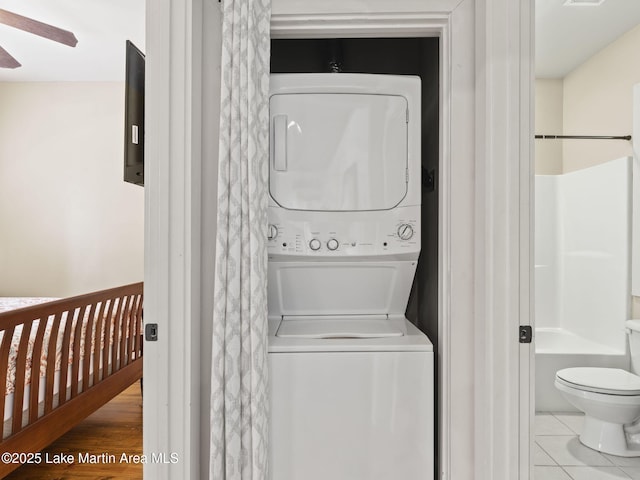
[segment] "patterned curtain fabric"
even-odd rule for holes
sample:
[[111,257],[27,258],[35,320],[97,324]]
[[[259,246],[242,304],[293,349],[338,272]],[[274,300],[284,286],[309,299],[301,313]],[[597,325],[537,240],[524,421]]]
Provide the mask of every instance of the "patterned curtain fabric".
[[266,480],[268,451],[267,316],[267,255],[266,251],[269,131],[268,96],[270,53],[270,22],[271,0],[223,0],[221,117],[220,128],[217,234],[215,272],[211,398],[211,443],[210,480]]

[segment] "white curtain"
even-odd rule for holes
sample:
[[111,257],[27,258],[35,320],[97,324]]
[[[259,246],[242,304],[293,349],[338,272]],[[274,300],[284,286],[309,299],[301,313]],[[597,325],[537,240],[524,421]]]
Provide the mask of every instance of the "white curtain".
[[271,0],[223,0],[222,57],[222,74],[217,225],[212,358],[210,480],[266,480],[268,451],[267,316],[267,258],[266,249],[269,115],[268,110],[268,95],[270,48],[270,22]]

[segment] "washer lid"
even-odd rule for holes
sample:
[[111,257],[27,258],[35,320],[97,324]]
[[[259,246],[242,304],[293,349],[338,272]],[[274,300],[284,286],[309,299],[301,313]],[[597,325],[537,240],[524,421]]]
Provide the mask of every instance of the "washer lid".
[[624,370],[612,368],[576,367],[559,370],[556,374],[556,379],[569,386],[576,386],[588,391],[600,393],[623,395],[640,395],[640,377]]
[[354,315],[347,316],[284,316],[276,333],[276,337],[293,338],[332,339],[343,338],[373,338],[400,337],[405,334],[398,326],[390,321],[386,315],[372,315],[368,316]]
[[[381,352],[394,352],[398,353],[411,352],[419,352],[433,354],[433,346],[428,337],[402,315],[388,315],[388,320],[382,320],[376,316],[364,317],[388,322],[384,324],[402,333],[400,336],[362,338],[344,337],[322,338],[298,337],[289,337],[277,336],[284,317],[275,315],[269,317],[268,350],[270,354],[293,353],[366,352],[370,353]],[[353,320],[355,315],[341,315],[344,320],[346,316]],[[280,331],[280,335],[287,334],[286,326],[284,331]],[[311,320],[307,316],[301,320]],[[328,319],[316,320],[320,322]]]

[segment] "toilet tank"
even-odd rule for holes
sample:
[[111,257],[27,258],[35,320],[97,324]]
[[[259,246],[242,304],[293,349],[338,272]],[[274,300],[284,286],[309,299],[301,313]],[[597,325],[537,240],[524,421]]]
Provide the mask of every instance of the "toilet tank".
[[625,324],[629,338],[629,342],[631,361],[631,369],[633,373],[640,374],[640,320],[628,320]]

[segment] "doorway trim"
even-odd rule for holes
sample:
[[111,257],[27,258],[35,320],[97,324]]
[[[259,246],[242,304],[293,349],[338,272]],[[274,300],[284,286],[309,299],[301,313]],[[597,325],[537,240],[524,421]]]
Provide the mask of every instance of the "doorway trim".
[[[439,356],[441,386],[437,389],[440,393],[439,403],[440,411],[435,413],[439,423],[439,441],[440,447],[441,477],[445,478],[450,469],[450,454],[449,433],[451,378],[449,353],[450,349],[450,312],[448,307],[451,301],[451,284],[448,276],[451,238],[450,220],[451,204],[451,164],[450,160],[451,142],[450,126],[444,119],[449,117],[451,106],[449,62],[452,54],[450,45],[452,22],[451,15],[416,12],[402,13],[386,13],[370,12],[365,14],[352,13],[340,14],[333,13],[273,14],[271,24],[271,36],[275,39],[314,38],[353,38],[374,37],[379,38],[402,37],[436,37],[440,38],[439,53],[439,94],[441,98],[439,105],[439,140],[440,150],[439,154],[440,176],[438,180],[440,209],[438,221],[440,250],[442,254],[438,263],[439,295],[438,330],[440,334],[437,340],[437,349]],[[472,107],[466,114],[473,116]],[[472,135],[470,128],[467,133]]]
[[[324,2],[319,6],[306,5],[296,0],[275,1],[271,32],[273,38],[378,37],[419,37],[436,36],[440,38],[440,192],[439,236],[440,254],[438,271],[439,303],[437,341],[440,367],[439,402],[440,479],[478,477],[481,471],[490,479],[503,472],[506,478],[529,478],[531,473],[531,424],[533,417],[531,398],[532,348],[520,346],[516,341],[519,323],[528,323],[530,316],[530,171],[531,61],[532,3],[525,0],[516,5],[505,3],[503,11],[486,8],[482,2],[461,1],[439,2],[437,13],[431,11],[435,6],[406,1],[394,6],[395,12],[385,11],[384,2],[374,2],[364,14],[356,1]],[[514,30],[507,28],[490,29],[481,21],[482,13],[522,25],[513,62],[503,61],[504,52],[497,42],[513,40]],[[475,443],[470,446],[463,438],[470,425],[457,421],[461,418],[469,419],[471,409]],[[456,375],[473,371],[473,384],[457,381]],[[505,156],[495,150],[497,139],[504,142]],[[510,155],[514,148],[520,161],[513,169]],[[504,116],[508,123],[485,123]],[[461,397],[452,393],[466,390],[470,395]],[[514,204],[516,208],[504,210],[504,202]],[[492,66],[486,69],[482,62],[483,56]],[[504,365],[511,365],[504,379]],[[480,345],[473,341],[481,338],[486,342]],[[515,95],[518,107],[511,107]],[[507,77],[494,78],[496,72]]]
[[[530,322],[531,258],[530,248],[531,94],[532,0],[329,0],[273,0],[273,35],[300,35],[303,29],[314,29],[317,35],[334,36],[348,28],[359,35],[386,36],[393,31],[409,36],[439,35],[441,42],[441,126],[439,310],[442,382],[441,480],[461,480],[469,478],[499,480],[528,479],[530,474],[530,384],[532,347],[518,344],[518,325]],[[215,48],[203,39],[217,28],[216,4],[199,0],[148,0],[147,5],[147,119],[146,151],[149,162],[146,173],[145,317],[159,323],[160,337],[157,343],[145,342],[145,453],[179,453],[180,463],[145,465],[145,475],[155,478],[197,478],[209,469],[202,424],[208,408],[199,387],[206,384],[207,370],[200,362],[211,356],[199,339],[205,324],[203,285],[210,276],[207,246],[215,237],[215,228],[207,227],[202,198],[214,185],[209,177],[201,177],[203,166],[212,171],[217,161],[215,153],[204,164],[202,150],[211,147],[211,134],[203,130],[203,117],[216,118],[216,84],[203,81],[214,76],[219,62]],[[202,111],[200,99],[212,99]]]

